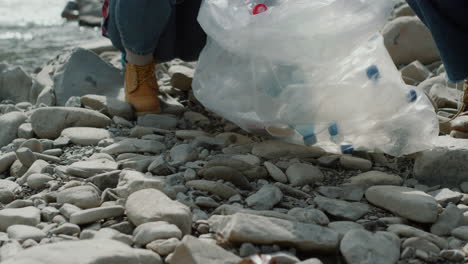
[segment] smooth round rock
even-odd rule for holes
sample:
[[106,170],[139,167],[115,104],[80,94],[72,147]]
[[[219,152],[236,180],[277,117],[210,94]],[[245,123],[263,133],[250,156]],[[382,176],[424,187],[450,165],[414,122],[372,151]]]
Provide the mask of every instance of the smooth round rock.
[[86,127],[72,127],[62,130],[61,136],[69,138],[72,143],[79,145],[85,145],[83,146],[92,145],[97,145],[99,141],[110,138],[112,137],[111,133],[106,129]]
[[32,188],[32,189],[39,190],[46,188],[49,181],[54,180],[54,178],[50,176],[45,174],[36,173],[31,175],[27,178],[27,182],[28,186]]
[[8,226],[7,232],[10,239],[15,239],[20,241],[24,241],[30,239],[32,239],[38,242],[45,237],[46,237],[46,233],[43,231],[35,227],[24,225],[13,225],[9,227]]

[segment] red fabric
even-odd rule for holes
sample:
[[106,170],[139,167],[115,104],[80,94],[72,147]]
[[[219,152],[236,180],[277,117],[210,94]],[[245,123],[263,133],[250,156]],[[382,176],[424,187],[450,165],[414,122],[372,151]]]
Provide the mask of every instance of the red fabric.
[[109,15],[109,4],[108,0],[104,0],[104,2],[102,8],[103,20],[104,18],[102,25],[102,34],[105,36],[107,36],[106,24],[107,26],[106,20],[108,19]]

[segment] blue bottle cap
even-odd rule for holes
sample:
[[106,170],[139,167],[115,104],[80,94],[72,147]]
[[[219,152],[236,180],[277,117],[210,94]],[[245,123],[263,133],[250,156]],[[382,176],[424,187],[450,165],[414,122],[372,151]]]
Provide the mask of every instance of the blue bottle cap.
[[407,95],[407,98],[410,103],[411,101],[411,103],[416,101],[418,97],[416,90],[412,89],[411,89]]
[[343,154],[352,154],[354,150],[353,145],[349,144],[345,145],[341,145],[340,147]]
[[304,143],[305,144],[309,146],[316,144],[318,142],[315,134],[310,134],[308,135],[307,135],[303,137]]
[[370,80],[377,81],[380,77],[380,72],[377,66],[376,65],[372,65],[368,67],[366,71],[367,75],[367,76]]
[[339,132],[338,127],[339,126],[335,123],[332,123],[328,128],[328,129],[330,136],[337,136]]

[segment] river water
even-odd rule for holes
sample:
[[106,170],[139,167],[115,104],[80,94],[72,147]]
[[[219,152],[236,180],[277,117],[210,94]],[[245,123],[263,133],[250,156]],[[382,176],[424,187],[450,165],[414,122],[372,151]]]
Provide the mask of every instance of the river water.
[[77,45],[83,42],[101,38],[100,33],[100,29],[83,28],[78,26],[77,22],[67,22],[60,16],[63,9],[66,4],[67,0],[0,0],[0,63],[7,63],[13,65],[22,66],[26,71],[30,73],[61,52],[64,48]]

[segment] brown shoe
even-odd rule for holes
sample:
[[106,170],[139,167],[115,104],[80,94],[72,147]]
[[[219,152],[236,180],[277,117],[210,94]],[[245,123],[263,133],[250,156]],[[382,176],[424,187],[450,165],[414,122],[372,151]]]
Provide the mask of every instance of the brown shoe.
[[133,106],[137,114],[140,115],[151,113],[160,113],[161,111],[158,95],[158,85],[155,72],[155,62],[141,66],[126,62],[125,85],[125,98],[127,102]]

